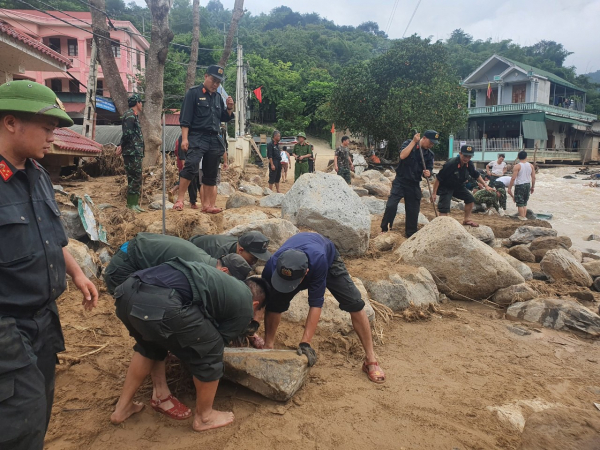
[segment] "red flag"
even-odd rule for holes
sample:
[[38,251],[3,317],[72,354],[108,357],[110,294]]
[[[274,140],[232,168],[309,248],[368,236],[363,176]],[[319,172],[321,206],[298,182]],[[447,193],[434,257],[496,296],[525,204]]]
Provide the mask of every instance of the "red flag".
[[259,87],[253,91],[255,95],[259,102],[260,103],[262,103],[262,94],[261,90],[262,86]]
[[332,124],[331,133],[334,134],[335,132],[335,124]]
[[492,83],[488,82],[487,94],[487,98],[490,99],[492,94],[492,91],[491,84]]

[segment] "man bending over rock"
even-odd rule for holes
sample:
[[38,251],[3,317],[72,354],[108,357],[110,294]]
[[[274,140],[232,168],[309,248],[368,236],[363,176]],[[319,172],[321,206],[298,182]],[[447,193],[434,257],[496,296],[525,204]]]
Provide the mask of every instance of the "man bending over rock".
[[320,234],[304,232],[291,236],[268,261],[262,273],[262,278],[271,284],[273,289],[266,306],[265,327],[265,348],[273,348],[276,332],[281,319],[281,314],[287,310],[293,297],[300,291],[308,289],[309,312],[305,325],[305,330],[298,348],[298,354],[306,354],[310,366],[314,365],[318,359],[316,353],[310,344],[318,325],[324,300],[325,291],[327,288],[338,302],[341,309],[350,313],[353,326],[367,354],[362,369],[374,383],[381,383],[385,382],[385,374],[376,361],[369,322],[364,308],[365,304],[359,291],[354,284],[334,244]]
[[197,235],[189,239],[193,244],[215,258],[220,258],[227,254],[232,254],[236,253],[242,256],[251,266],[257,263],[259,259],[265,261],[269,259],[271,255],[267,249],[270,241],[265,235],[258,231],[250,231],[243,234],[239,237],[228,235]]

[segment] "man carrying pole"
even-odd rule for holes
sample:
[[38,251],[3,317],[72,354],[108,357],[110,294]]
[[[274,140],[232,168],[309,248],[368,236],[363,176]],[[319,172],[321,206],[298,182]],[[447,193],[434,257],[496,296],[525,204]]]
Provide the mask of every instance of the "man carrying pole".
[[433,130],[427,130],[422,138],[420,133],[416,133],[412,140],[406,140],[402,145],[400,155],[400,162],[396,169],[396,176],[392,184],[391,192],[386,204],[386,208],[381,223],[382,232],[386,232],[392,227],[400,200],[404,198],[406,211],[405,228],[407,238],[417,232],[418,226],[418,218],[422,195],[420,183],[422,176],[429,178],[433,169],[434,154],[430,149],[439,142],[439,133]]

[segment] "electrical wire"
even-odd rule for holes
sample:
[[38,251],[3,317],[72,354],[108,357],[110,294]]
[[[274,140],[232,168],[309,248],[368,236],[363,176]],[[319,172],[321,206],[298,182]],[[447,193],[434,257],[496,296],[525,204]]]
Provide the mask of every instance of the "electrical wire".
[[409,27],[420,5],[422,0],[419,0],[408,23],[404,32],[402,36],[402,38],[404,38]]
[[393,23],[393,19],[395,15],[399,1],[400,0],[396,0],[392,9],[390,17],[387,24],[385,33],[388,34],[389,34],[389,30],[390,30]]

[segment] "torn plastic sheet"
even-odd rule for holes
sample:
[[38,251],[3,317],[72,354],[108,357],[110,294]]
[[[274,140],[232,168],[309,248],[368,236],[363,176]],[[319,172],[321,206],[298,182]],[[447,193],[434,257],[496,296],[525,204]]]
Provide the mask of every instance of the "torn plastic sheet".
[[72,193],[70,199],[77,208],[83,226],[87,234],[92,241],[99,241],[108,245],[106,232],[101,223],[97,222],[91,207],[94,203],[88,194],[84,194],[83,198]]

